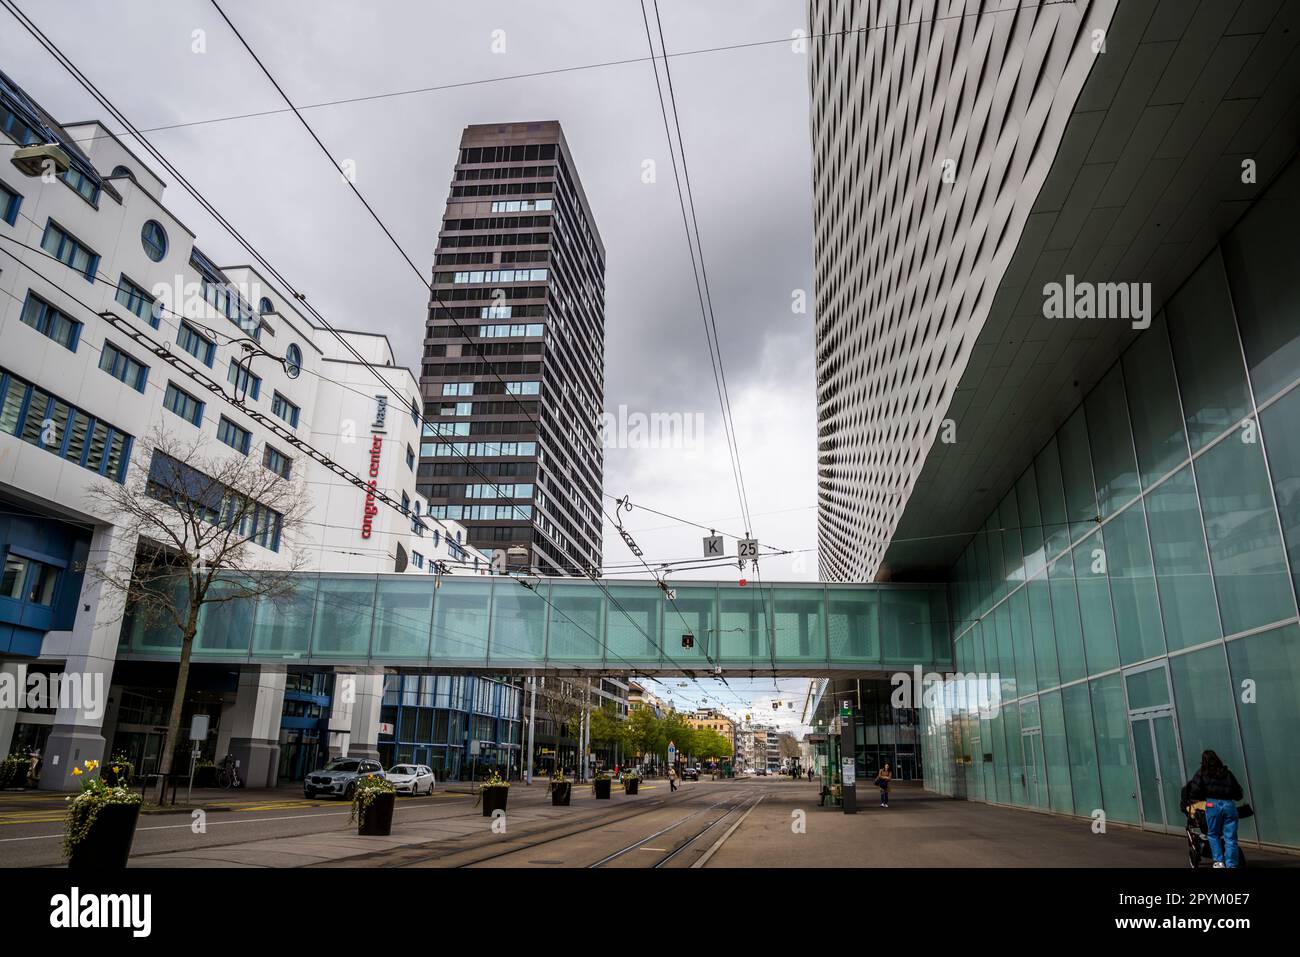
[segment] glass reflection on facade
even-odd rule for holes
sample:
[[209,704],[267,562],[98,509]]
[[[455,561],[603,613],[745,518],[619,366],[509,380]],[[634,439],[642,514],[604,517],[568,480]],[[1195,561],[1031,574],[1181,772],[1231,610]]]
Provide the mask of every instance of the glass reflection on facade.
[[1293,224],[1300,219],[1300,164],[1294,164],[1205,260],[1036,456],[950,572],[957,672],[999,672],[1001,699],[994,708],[962,707],[952,697],[922,714],[928,787],[976,800],[1038,808],[1166,830],[1182,829],[1177,790],[1198,766],[1201,751],[1212,748],[1233,768],[1257,814],[1241,823],[1242,840],[1300,847],[1300,773],[1286,729],[1300,728],[1300,627],[1297,623],[1296,561],[1300,538],[1300,289],[1293,278],[1300,251]]

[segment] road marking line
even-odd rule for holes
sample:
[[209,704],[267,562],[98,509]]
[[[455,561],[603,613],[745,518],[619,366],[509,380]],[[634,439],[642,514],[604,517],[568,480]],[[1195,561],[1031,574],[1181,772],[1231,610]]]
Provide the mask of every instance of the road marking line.
[[666,852],[668,848],[662,848],[644,847],[644,846],[637,849],[643,851]]
[[691,865],[692,869],[702,868],[727,839],[733,834],[766,795],[759,797],[741,817],[718,839],[701,858]]

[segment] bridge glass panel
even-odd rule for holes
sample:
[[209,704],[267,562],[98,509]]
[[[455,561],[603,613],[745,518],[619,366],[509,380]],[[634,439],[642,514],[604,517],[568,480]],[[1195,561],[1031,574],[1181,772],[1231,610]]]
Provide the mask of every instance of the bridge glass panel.
[[248,653],[251,643],[255,601],[244,597],[251,586],[247,578],[240,580],[214,580],[208,591],[210,602],[203,605],[200,616],[199,629],[194,646],[214,655],[245,657]]
[[612,669],[630,662],[641,664],[658,664],[660,660],[659,640],[662,633],[661,617],[664,593],[656,586],[616,585],[608,588],[612,598],[607,617],[607,663]]
[[400,659],[426,659],[430,654],[429,645],[436,583],[428,578],[413,576],[399,577],[387,577],[379,579],[375,599],[374,622],[371,656],[375,658]]
[[[676,587],[676,599],[664,609],[663,642],[666,665],[674,661],[688,667],[694,665],[706,667],[710,657],[714,656],[718,645],[717,624],[717,588],[710,585],[692,585]],[[682,648],[682,637],[686,633],[694,637],[693,648]]]
[[879,629],[879,593],[871,590],[840,588],[827,588],[829,651],[831,664],[874,663],[880,661]]
[[514,581],[500,580],[493,589],[490,658],[494,662],[519,662],[527,664],[537,664],[544,661],[546,630],[548,607],[542,595]]
[[723,662],[748,665],[752,667],[771,667],[772,657],[769,637],[773,611],[769,590],[754,586],[743,588],[721,590],[719,598],[720,620],[719,624],[721,656]]
[[[486,664],[489,634],[489,615],[492,580],[459,579],[443,575],[440,587],[435,592],[430,658],[433,665]],[[519,588],[512,583],[507,583],[507,587]]]
[[548,636],[547,657],[548,661],[601,666],[604,658],[605,596],[599,587],[591,583],[553,581],[548,586],[550,606],[548,610],[550,617]]
[[252,654],[256,657],[275,658],[305,658],[309,654],[317,584],[316,577],[298,579],[288,591],[277,599],[264,597],[259,602],[253,630]]
[[825,595],[822,589],[785,587],[773,589],[774,609],[774,633],[775,653],[778,662],[824,664],[827,654],[825,607]]
[[377,580],[370,576],[330,576],[320,576],[316,597],[316,605],[311,654],[315,658],[338,658],[352,660],[369,657],[371,630],[373,620]]

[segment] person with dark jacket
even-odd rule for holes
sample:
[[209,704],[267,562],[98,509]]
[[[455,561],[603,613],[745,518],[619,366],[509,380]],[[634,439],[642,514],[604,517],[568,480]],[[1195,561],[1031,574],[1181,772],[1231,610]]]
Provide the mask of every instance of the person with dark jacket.
[[1205,801],[1206,830],[1215,868],[1237,868],[1239,864],[1239,851],[1237,842],[1238,812],[1235,802],[1243,798],[1243,790],[1235,777],[1213,750],[1205,750],[1202,755],[1200,768],[1183,788],[1182,801],[1184,808],[1198,801]]

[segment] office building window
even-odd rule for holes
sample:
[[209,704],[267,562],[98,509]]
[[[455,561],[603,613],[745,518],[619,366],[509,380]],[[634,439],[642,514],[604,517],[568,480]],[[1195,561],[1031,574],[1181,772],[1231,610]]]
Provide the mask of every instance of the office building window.
[[168,246],[167,236],[165,230],[157,221],[149,220],[143,226],[141,236],[142,243],[145,253],[152,262],[159,262],[165,256]]
[[82,324],[68,316],[33,293],[29,292],[20,317],[23,322],[72,351],[76,351]]
[[240,452],[242,454],[247,455],[250,447],[251,439],[251,434],[249,430],[243,429],[222,415],[219,422],[217,433],[219,440]]
[[406,449],[406,464],[410,470],[414,471],[415,467],[415,454],[413,449],[408,445]]
[[111,343],[106,341],[101,352],[99,368],[118,379],[137,391],[143,393],[146,386],[148,367],[133,358]]
[[266,468],[286,479],[290,476],[292,461],[289,457],[268,445],[264,448],[263,464]]
[[173,383],[169,382],[165,393],[164,407],[196,426],[201,424],[204,403],[179,388]]
[[154,297],[123,275],[120,277],[115,300],[156,329],[160,326],[160,309]]
[[298,426],[300,409],[277,391],[273,393],[271,412],[295,428]]
[[18,212],[21,204],[22,196],[4,183],[0,181],[0,219],[11,226],[16,223]]
[[231,358],[228,370],[228,383],[235,387],[237,395],[242,394],[253,400],[259,399],[261,378],[253,373],[246,367],[242,366],[235,360]]
[[177,344],[188,353],[197,358],[206,366],[212,367],[215,355],[215,343],[196,328],[188,323],[181,321],[177,337]]
[[100,191],[100,186],[92,177],[74,167],[70,167],[60,178],[75,192],[90,204],[97,207]]
[[89,281],[93,282],[99,260],[99,256],[56,224],[51,218],[47,223],[41,244],[42,249],[55,258],[79,272]]
[[0,430],[96,473],[118,482],[124,481],[132,438],[129,434],[0,368]]

